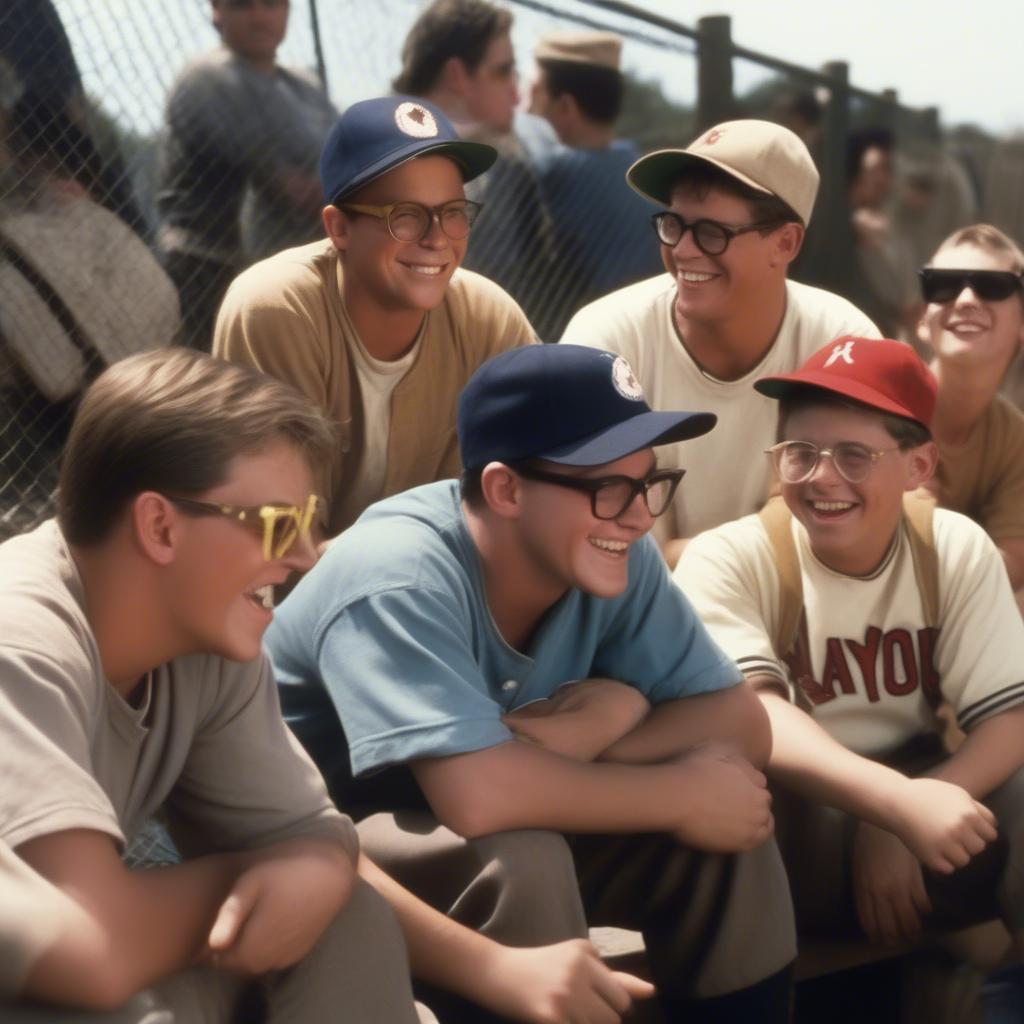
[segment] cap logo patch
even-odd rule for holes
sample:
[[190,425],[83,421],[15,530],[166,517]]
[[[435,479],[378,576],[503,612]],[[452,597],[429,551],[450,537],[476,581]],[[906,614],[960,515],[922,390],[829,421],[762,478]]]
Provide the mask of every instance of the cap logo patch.
[[714,128],[707,133],[703,140],[703,143],[708,146],[713,145],[725,134],[724,130],[720,128]]
[[627,399],[637,401],[643,400],[643,390],[630,365],[624,357],[618,355],[612,363],[611,372],[612,383],[620,395]]
[[854,365],[854,360],[852,356],[853,344],[855,343],[851,340],[840,344],[836,344],[833,348],[823,367],[828,368],[840,360],[849,365]]
[[394,117],[397,126],[404,134],[417,138],[431,138],[438,136],[438,126],[436,120],[431,112],[421,105],[410,102],[404,102],[396,108]]

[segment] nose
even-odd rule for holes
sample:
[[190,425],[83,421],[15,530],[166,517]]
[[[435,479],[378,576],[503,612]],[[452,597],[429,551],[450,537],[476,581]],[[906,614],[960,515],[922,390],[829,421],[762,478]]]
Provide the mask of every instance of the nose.
[[835,466],[833,453],[827,449],[819,452],[816,464],[806,482],[818,480],[827,483],[843,480]]
[[429,228],[425,236],[421,239],[419,244],[425,247],[434,249],[445,248],[448,244],[448,238],[441,227],[440,216],[436,211],[431,213]]
[[681,236],[674,246],[671,247],[673,255],[677,258],[699,257],[705,255],[696,244],[693,229],[689,226],[683,228]]
[[316,545],[311,534],[300,534],[283,557],[282,561],[292,570],[298,571],[303,573],[311,569],[318,559],[318,555]]
[[965,284],[956,298],[954,302],[955,307],[972,305],[976,306],[980,304],[980,299],[969,284]]
[[634,530],[640,534],[645,533],[651,528],[654,522],[654,518],[649,511],[644,493],[639,491],[623,512],[617,517],[616,522],[623,527]]

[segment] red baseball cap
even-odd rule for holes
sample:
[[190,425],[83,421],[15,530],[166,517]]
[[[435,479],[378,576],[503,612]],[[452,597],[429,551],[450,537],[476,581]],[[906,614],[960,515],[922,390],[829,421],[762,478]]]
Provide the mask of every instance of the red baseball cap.
[[908,344],[888,339],[872,339],[843,336],[831,342],[815,353],[795,373],[762,378],[754,383],[755,389],[768,397],[781,399],[809,387],[833,393],[887,413],[910,419],[929,429],[935,408],[937,386],[934,376]]

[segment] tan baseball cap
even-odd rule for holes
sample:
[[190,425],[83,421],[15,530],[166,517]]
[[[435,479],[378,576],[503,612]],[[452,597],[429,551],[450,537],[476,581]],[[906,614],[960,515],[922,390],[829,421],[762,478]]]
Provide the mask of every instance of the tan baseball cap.
[[537,43],[534,53],[537,60],[550,60],[572,62],[606,68],[617,71],[620,66],[622,39],[616,33],[594,30],[580,30],[576,31],[560,31],[547,34]]
[[807,147],[797,135],[781,125],[761,120],[736,120],[717,125],[701,135],[685,149],[669,149],[656,151],[637,160],[627,172],[627,181],[641,195],[667,206],[670,202],[671,185],[687,165],[699,162],[711,164],[752,188],[781,198],[799,215],[805,225],[809,222],[819,183],[819,175]]

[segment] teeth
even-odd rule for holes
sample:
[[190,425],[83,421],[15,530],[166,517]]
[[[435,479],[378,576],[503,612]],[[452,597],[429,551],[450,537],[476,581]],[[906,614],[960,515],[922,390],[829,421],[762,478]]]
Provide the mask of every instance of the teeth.
[[815,510],[828,512],[839,511],[844,511],[853,507],[853,503],[849,502],[835,501],[815,501],[812,503]]
[[620,542],[591,537],[589,540],[591,544],[603,550],[617,553],[621,553],[627,550],[628,546],[628,542]]
[[712,279],[714,275],[710,274],[690,271],[683,271],[680,275],[683,281],[687,283],[701,283]]
[[417,273],[427,276],[435,276],[440,274],[443,268],[441,266],[427,265],[419,265],[405,264],[409,269]]
[[268,610],[274,608],[273,599],[273,584],[268,584],[253,591],[251,595],[262,607]]

